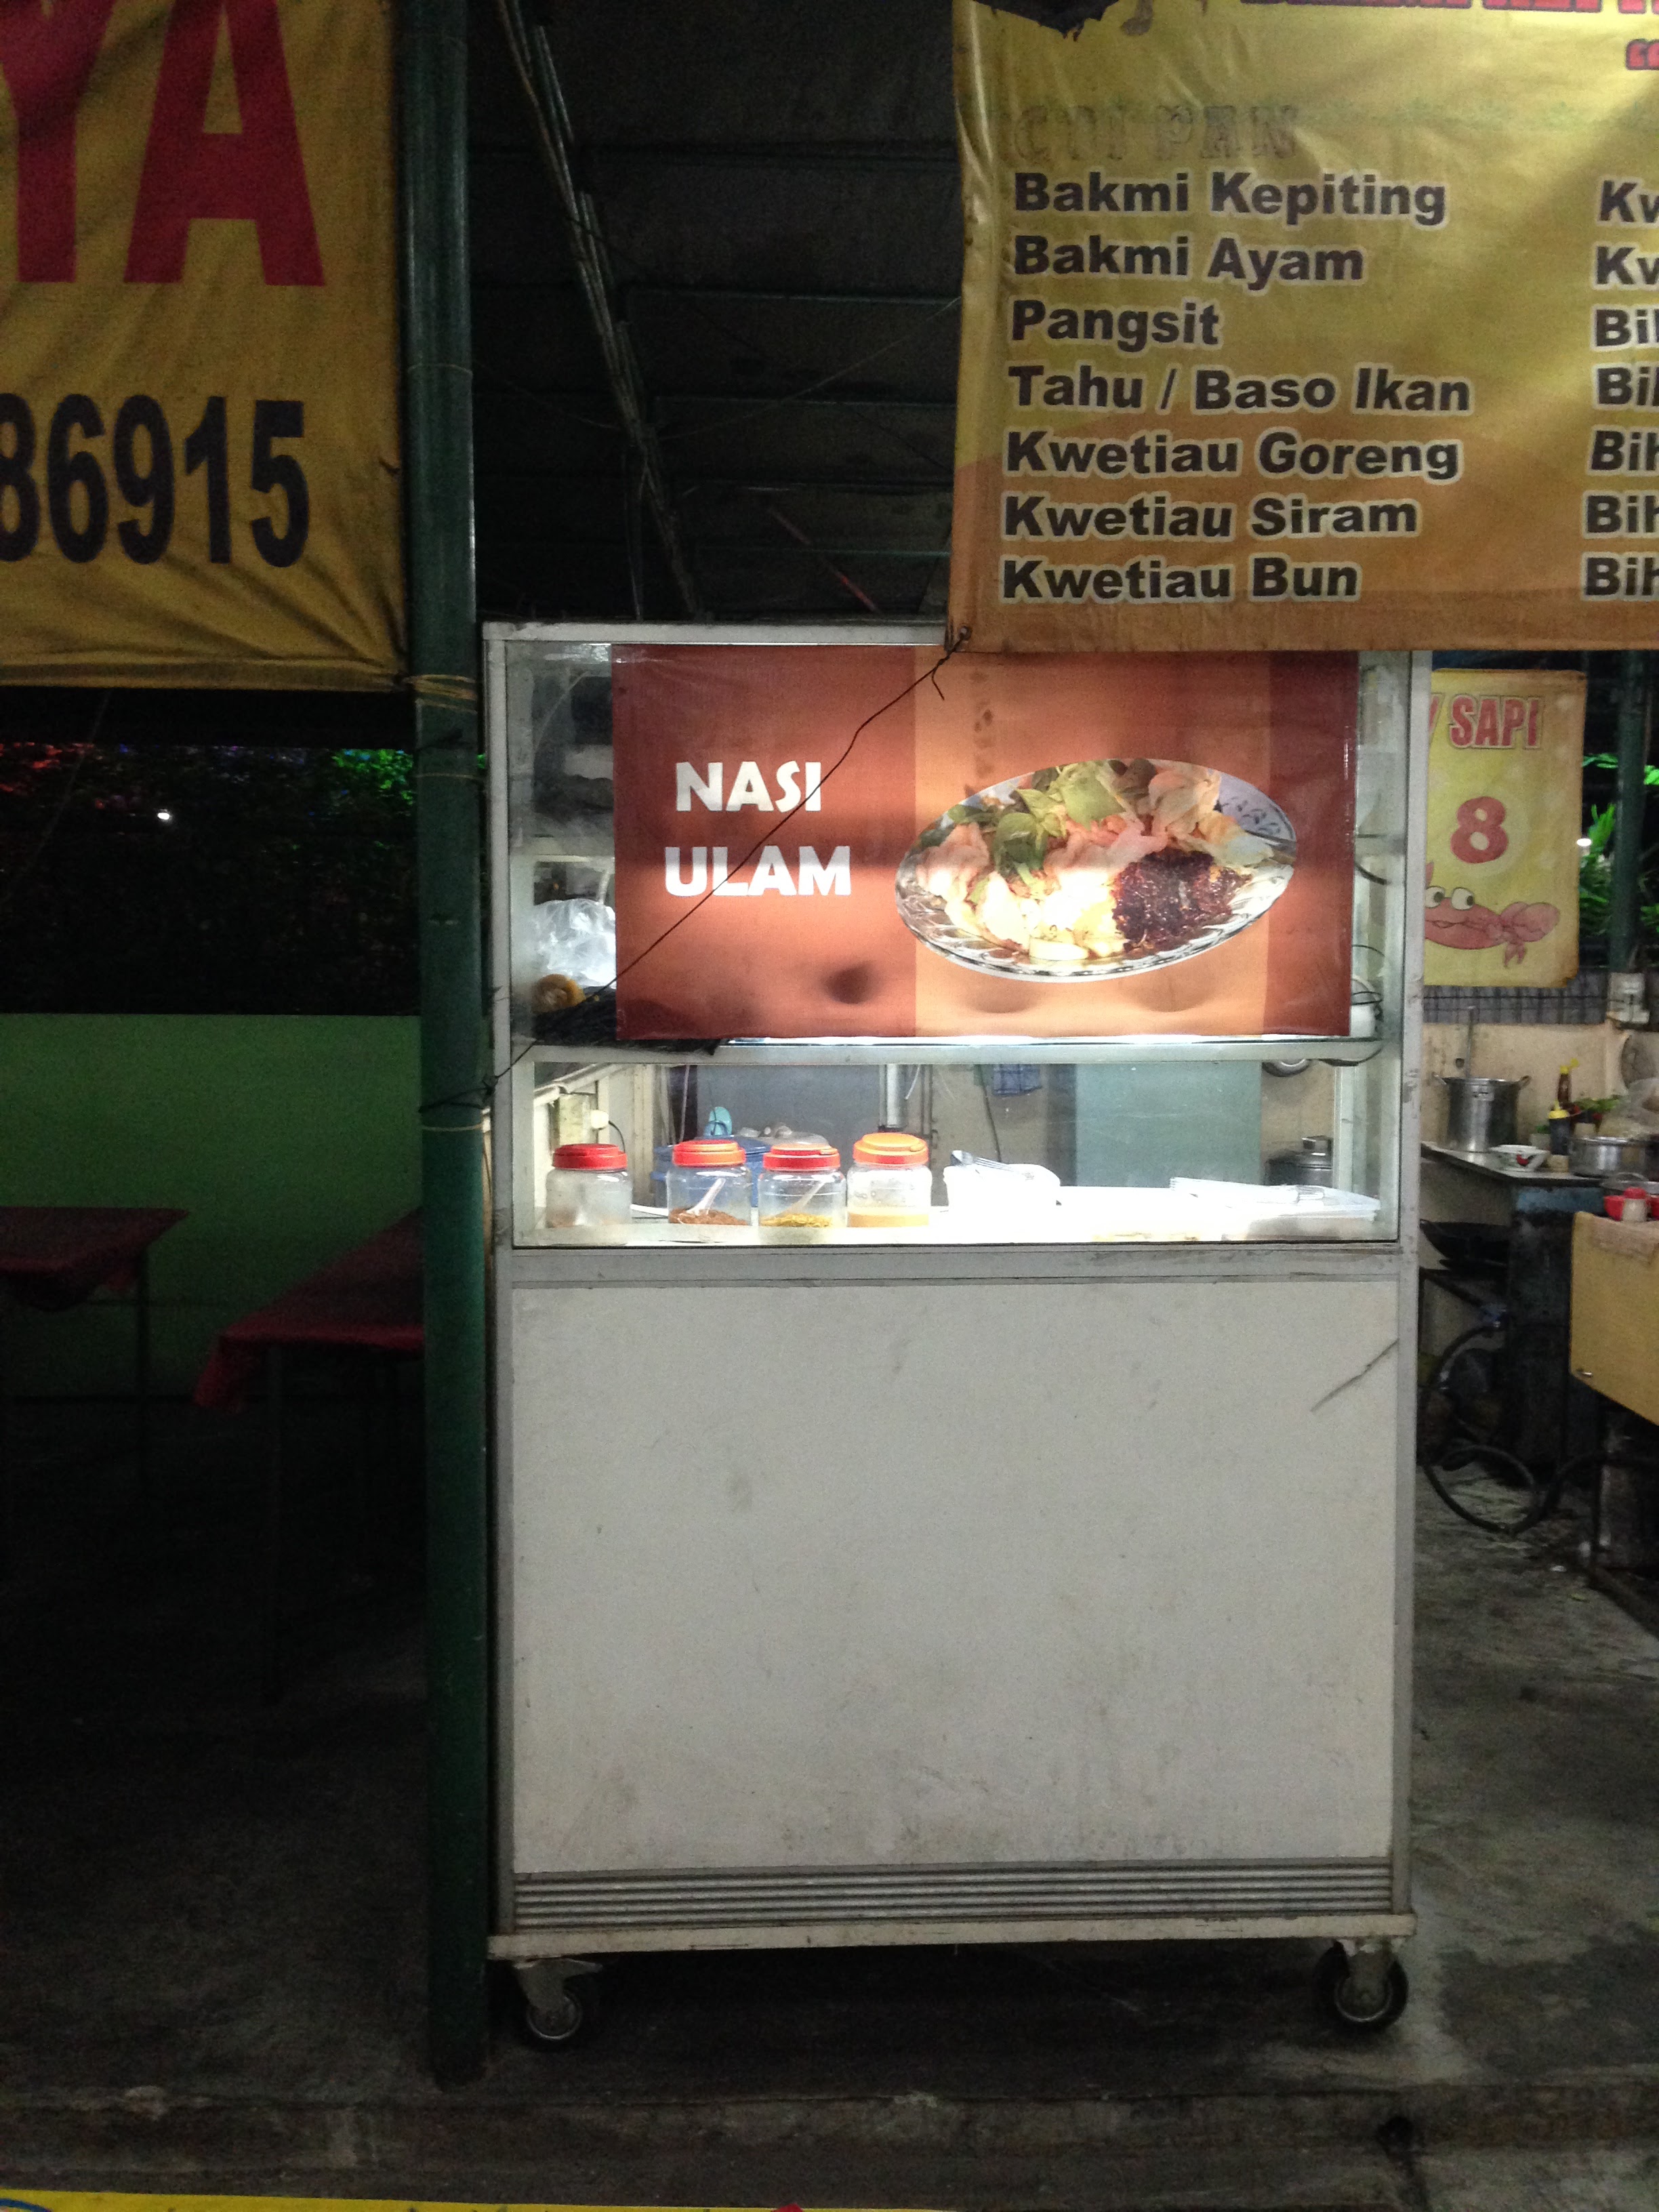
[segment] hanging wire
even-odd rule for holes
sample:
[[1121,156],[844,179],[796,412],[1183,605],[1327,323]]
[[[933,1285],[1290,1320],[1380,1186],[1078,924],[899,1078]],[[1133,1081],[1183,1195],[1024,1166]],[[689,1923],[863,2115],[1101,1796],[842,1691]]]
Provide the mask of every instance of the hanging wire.
[[[659,445],[680,441],[747,422],[816,397],[837,382],[901,348],[912,344],[928,325],[955,310],[960,301],[955,300],[932,313],[913,329],[873,350],[846,362],[810,384],[708,422],[655,433]],[[553,398],[511,380],[488,362],[480,362],[478,370],[495,386],[585,426],[624,436],[629,433],[621,421],[603,421],[582,415]],[[722,331],[732,343],[756,351],[751,342]],[[917,449],[901,438],[899,441],[915,454]],[[681,400],[696,396],[681,394]]]
[[[964,627],[948,640],[936,661],[873,711],[857,726],[840,753],[819,777],[816,791],[821,791],[846,763],[866,730],[929,681],[939,692],[938,673],[968,643],[969,633]],[[591,993],[575,1007],[566,1010],[566,1016],[577,1016],[614,996],[620,982],[659,950],[715,895],[712,884],[668,924],[644,949],[620,969],[611,984]],[[423,1103],[421,1112],[463,1104],[487,1105],[495,1086],[533,1051],[558,1046],[557,1028],[527,1040],[482,1086]],[[807,794],[765,828],[728,872],[728,879],[758,854],[764,844],[774,840],[781,829],[806,808]],[[704,1041],[711,1054],[719,1042]]]

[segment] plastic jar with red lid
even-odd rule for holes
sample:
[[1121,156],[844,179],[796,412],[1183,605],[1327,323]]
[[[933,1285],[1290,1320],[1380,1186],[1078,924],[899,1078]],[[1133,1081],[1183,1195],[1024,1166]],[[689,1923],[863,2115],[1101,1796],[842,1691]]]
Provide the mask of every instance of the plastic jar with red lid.
[[752,1179],[744,1147],[733,1139],[685,1139],[674,1146],[665,1178],[669,1224],[675,1236],[726,1239],[750,1230],[753,1219]]
[[623,1243],[629,1240],[632,1211],[632,1181],[624,1149],[616,1145],[591,1143],[562,1145],[556,1150],[546,1186],[545,1223],[550,1232],[560,1242],[580,1243]]
[[847,1185],[837,1150],[819,1139],[793,1139],[774,1143],[763,1157],[758,1189],[758,1213],[761,1236],[770,1242],[807,1242],[820,1240],[846,1228],[848,1210]]
[[920,1136],[900,1131],[878,1131],[860,1137],[855,1143],[848,1180],[848,1227],[868,1230],[927,1229],[931,1221],[932,1176],[927,1143]]

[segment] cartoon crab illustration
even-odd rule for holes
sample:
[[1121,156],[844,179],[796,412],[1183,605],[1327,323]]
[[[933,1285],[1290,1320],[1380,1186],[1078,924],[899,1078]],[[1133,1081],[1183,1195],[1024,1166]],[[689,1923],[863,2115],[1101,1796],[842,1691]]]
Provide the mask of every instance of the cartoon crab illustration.
[[1504,966],[1524,963],[1528,945],[1549,936],[1559,922],[1559,909],[1547,902],[1513,902],[1499,913],[1478,903],[1474,892],[1463,885],[1449,889],[1433,884],[1434,866],[1431,862],[1426,872],[1425,933],[1430,941],[1453,950],[1470,951],[1504,946]]

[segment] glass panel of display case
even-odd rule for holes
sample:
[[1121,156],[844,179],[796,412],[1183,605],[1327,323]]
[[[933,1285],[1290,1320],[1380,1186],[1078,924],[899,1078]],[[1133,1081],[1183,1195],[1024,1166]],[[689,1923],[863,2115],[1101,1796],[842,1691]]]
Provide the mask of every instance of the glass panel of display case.
[[[1340,945],[1351,923],[1350,979],[1327,1032],[1205,1036],[1170,1027],[1114,1037],[923,1035],[618,1040],[617,1016],[618,720],[612,645],[587,640],[512,640],[504,653],[505,745],[499,750],[497,864],[502,901],[504,1110],[510,1117],[514,1240],[521,1245],[924,1242],[1377,1240],[1397,1233],[1401,988],[1410,888],[1404,883],[1409,662],[1405,655],[1349,659],[1352,829],[1340,843],[1341,915],[1322,942]],[[728,860],[750,834],[737,825],[727,833]],[[623,981],[637,960],[623,927]],[[1030,803],[1039,825],[1049,800],[1043,787]],[[814,831],[823,869],[831,841]]]

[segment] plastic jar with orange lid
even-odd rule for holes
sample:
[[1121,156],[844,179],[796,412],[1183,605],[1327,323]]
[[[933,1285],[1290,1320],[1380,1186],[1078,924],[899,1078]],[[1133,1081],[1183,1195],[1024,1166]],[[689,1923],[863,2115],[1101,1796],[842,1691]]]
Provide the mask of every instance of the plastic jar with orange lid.
[[847,1226],[847,1185],[838,1151],[819,1139],[783,1139],[771,1145],[763,1159],[758,1193],[759,1229],[763,1241],[811,1242],[831,1236]]
[[678,1236],[725,1239],[749,1230],[754,1219],[750,1173],[744,1147],[732,1138],[684,1139],[674,1146],[665,1178],[670,1228]]
[[629,1241],[632,1214],[632,1185],[625,1150],[615,1145],[594,1143],[562,1145],[556,1150],[546,1184],[545,1225],[560,1241],[580,1243],[623,1243]]
[[931,1219],[932,1176],[927,1144],[922,1137],[899,1131],[879,1131],[860,1137],[855,1143],[848,1182],[848,1228],[885,1230],[927,1228]]

